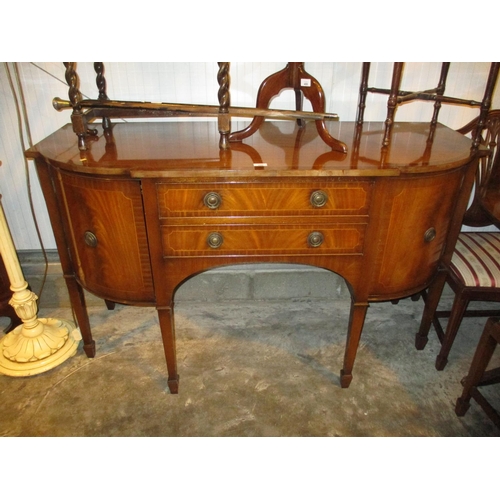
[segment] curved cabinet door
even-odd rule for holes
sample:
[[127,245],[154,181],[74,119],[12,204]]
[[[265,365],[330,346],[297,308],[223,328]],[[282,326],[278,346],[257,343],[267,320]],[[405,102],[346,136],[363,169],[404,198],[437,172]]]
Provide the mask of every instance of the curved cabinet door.
[[154,292],[144,216],[140,181],[96,178],[59,171],[58,177],[66,216],[66,229],[71,253],[78,279],[85,288],[100,297],[117,302],[128,303],[154,303]]
[[375,298],[390,298],[412,294],[427,286],[434,276],[446,243],[457,200],[456,195],[463,181],[464,169],[459,169],[449,172],[429,175],[410,179],[406,178],[385,182],[381,198],[382,208],[373,210],[372,217],[376,217],[380,213],[383,220],[378,221],[378,234],[379,244],[377,272],[373,277],[371,295]]

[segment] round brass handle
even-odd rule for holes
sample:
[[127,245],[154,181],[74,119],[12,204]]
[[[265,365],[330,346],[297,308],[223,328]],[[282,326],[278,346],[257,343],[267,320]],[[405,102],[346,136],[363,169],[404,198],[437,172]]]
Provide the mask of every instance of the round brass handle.
[[308,236],[308,237],[307,241],[309,246],[315,248],[321,246],[324,240],[324,235],[320,232],[311,232]]
[[222,202],[222,199],[219,193],[213,192],[208,192],[204,197],[203,202],[206,207],[213,210],[219,208]]
[[208,235],[207,239],[207,243],[211,248],[216,249],[220,247],[223,243],[223,235],[218,232],[213,232]]
[[321,190],[317,190],[312,193],[310,197],[310,202],[313,207],[318,208],[319,208],[325,205],[328,201],[328,194],[325,192]]
[[97,238],[94,233],[90,231],[86,231],[84,235],[84,241],[86,245],[92,248],[94,248],[97,246],[98,242]]
[[436,231],[434,227],[430,227],[425,233],[424,236],[424,240],[426,243],[430,242],[434,240],[436,236]]

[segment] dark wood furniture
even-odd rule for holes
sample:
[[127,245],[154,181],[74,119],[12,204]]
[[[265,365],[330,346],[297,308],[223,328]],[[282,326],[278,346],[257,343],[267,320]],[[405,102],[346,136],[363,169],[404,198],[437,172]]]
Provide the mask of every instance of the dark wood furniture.
[[[111,118],[116,118],[209,117],[217,117],[220,136],[219,145],[221,149],[230,149],[230,140],[239,141],[243,136],[231,135],[231,118],[236,117],[251,117],[255,125],[264,118],[291,120],[315,120],[319,134],[334,151],[345,152],[345,144],[331,137],[325,125],[325,120],[338,120],[338,115],[324,112],[325,103],[324,92],[319,83],[303,69],[303,63],[290,63],[285,70],[269,77],[263,83],[259,92],[258,102],[262,107],[248,108],[230,106],[230,62],[220,62],[217,80],[219,84],[218,97],[219,105],[195,105],[163,102],[159,103],[110,100],[106,92],[106,80],[104,74],[104,63],[95,62],[96,82],[99,94],[97,99],[84,99],[79,89],[79,79],[75,62],[64,63],[66,68],[65,76],[69,89],[68,93],[69,101],[58,98],[53,99],[53,105],[56,110],[72,109],[71,117],[73,129],[78,137],[79,150],[87,150],[87,140],[97,132],[91,125],[97,118],[102,118],[102,125],[105,132],[109,130],[111,125]],[[305,95],[313,105],[313,112],[268,109],[269,100],[281,89],[289,86],[293,87],[297,95]],[[300,78],[310,78],[311,86],[301,85]],[[252,131],[245,129],[245,136],[251,135],[258,127],[252,126]]]
[[[475,100],[445,95],[446,84],[450,65],[449,61],[442,63],[439,81],[435,88],[423,90],[401,90],[401,86],[405,62],[394,62],[391,84],[390,88],[369,87],[368,83],[371,63],[363,62],[359,96],[358,111],[356,120],[359,125],[363,122],[366,105],[366,98],[368,93],[375,93],[388,95],[387,106],[387,115],[385,123],[385,131],[382,144],[389,145],[392,126],[395,122],[397,106],[417,100],[422,101],[434,101],[434,110],[430,122],[433,126],[438,123],[438,117],[442,104],[463,105],[479,108],[479,115],[473,135],[474,145],[478,147],[480,138],[479,134],[485,126],[487,114],[491,106],[492,97],[500,69],[500,63],[496,62],[491,63],[490,69],[483,96],[481,100]],[[430,134],[432,135],[434,128],[430,127]]]
[[[257,95],[256,108],[261,109],[268,109],[272,98],[277,97],[284,89],[293,89],[295,95],[296,111],[302,111],[304,97],[310,101],[313,111],[317,113],[325,113],[326,107],[326,98],[322,87],[315,77],[306,72],[303,62],[289,62],[284,69],[269,76],[261,84]],[[233,142],[241,141],[255,133],[263,122],[265,118],[264,116],[255,116],[250,123],[242,130],[230,133],[228,141]],[[318,133],[323,139],[333,150],[345,153],[347,150],[345,144],[332,137],[329,133],[324,120],[316,120],[315,122]],[[297,121],[300,127],[304,127],[305,123],[300,117]],[[300,140],[300,133],[297,138]]]
[[[463,232],[459,236],[452,260],[447,269],[447,282],[455,294],[454,301],[451,310],[437,310],[433,323],[442,345],[436,359],[436,368],[443,371],[448,361],[448,356],[463,318],[470,317],[500,315],[500,309],[468,309],[470,302],[477,301],[500,302],[500,232]],[[476,175],[475,187],[473,200],[464,217],[464,224],[474,227],[482,227],[494,224],[500,227],[500,219],[494,215],[500,204],[500,149],[499,145],[500,135],[500,110],[492,110],[487,114],[486,127],[483,132],[481,141],[491,154],[481,159]],[[475,130],[477,126],[478,117],[458,131],[467,134]],[[449,318],[444,332],[440,323],[439,318]]]
[[429,142],[429,123],[394,123],[390,145],[382,147],[385,123],[327,123],[329,133],[347,146],[347,154],[331,150],[311,123],[300,129],[295,122],[265,122],[243,143],[231,143],[230,148],[221,148],[217,122],[159,122],[115,124],[99,131],[81,150],[81,142],[69,124],[27,151],[27,157],[34,159],[51,220],[70,297],[88,356],[96,354],[83,294],[83,288],[111,302],[157,307],[168,371],[168,384],[172,393],[178,392],[174,318],[174,295],[177,287],[191,276],[211,268],[233,264],[269,262],[305,264],[326,269],[344,276],[351,292],[352,302],[340,386],[348,388],[369,302],[390,300],[408,296],[430,287],[420,332],[428,332],[441,292],[443,271],[451,259],[482,151],[472,147],[472,140],[438,123]]
[[[71,119],[74,131],[78,137],[80,150],[87,150],[86,140],[98,131],[89,126],[98,118],[102,118],[102,124],[105,134],[111,127],[111,118],[141,117],[145,118],[209,116],[217,118],[220,137],[219,145],[221,149],[230,149],[230,141],[240,141],[254,133],[265,118],[284,119],[296,119],[301,126],[304,120],[314,120],[320,137],[335,151],[347,153],[347,145],[330,135],[325,120],[339,120],[338,115],[325,112],[325,97],[322,87],[316,79],[306,72],[302,62],[291,62],[282,70],[266,78],[258,90],[256,108],[231,107],[230,96],[230,62],[220,62],[217,77],[219,85],[218,96],[219,106],[110,100],[106,92],[106,82],[103,62],[95,62],[96,82],[99,94],[97,99],[84,99],[79,89],[79,79],[75,62],[67,62],[65,76],[69,89],[68,94],[69,100],[53,99],[53,105],[56,110],[72,109]],[[500,62],[492,62],[482,99],[478,101],[444,95],[450,62],[443,63],[439,82],[437,88],[421,91],[405,91],[400,89],[405,62],[394,62],[391,89],[368,87],[371,62],[364,62],[362,68],[357,117],[357,125],[363,125],[368,92],[387,94],[387,115],[382,143],[385,148],[389,145],[397,107],[402,104],[418,100],[434,100],[435,104],[429,135],[430,143],[437,123],[439,111],[443,103],[479,107],[479,118],[472,136],[474,149],[479,146],[480,134],[484,127],[500,70]],[[271,99],[285,88],[293,89],[296,96],[296,111],[268,109]],[[231,117],[252,117],[252,122],[244,129],[231,133]],[[311,102],[313,112],[302,112],[302,100],[304,96]]]
[[474,355],[468,375],[462,380],[463,390],[461,395],[457,400],[455,410],[457,416],[464,416],[470,407],[470,400],[473,399],[479,404],[496,426],[500,428],[500,414],[491,404],[481,392],[479,388],[489,385],[500,383],[500,368],[493,368],[487,369],[496,348],[500,341],[500,318],[496,317],[491,317],[487,321]]

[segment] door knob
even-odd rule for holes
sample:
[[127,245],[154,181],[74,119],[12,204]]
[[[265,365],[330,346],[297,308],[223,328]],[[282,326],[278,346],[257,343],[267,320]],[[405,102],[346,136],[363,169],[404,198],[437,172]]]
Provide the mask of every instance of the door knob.
[[90,231],[86,231],[84,235],[84,240],[86,245],[92,248],[96,247],[98,242],[97,238],[94,233]]

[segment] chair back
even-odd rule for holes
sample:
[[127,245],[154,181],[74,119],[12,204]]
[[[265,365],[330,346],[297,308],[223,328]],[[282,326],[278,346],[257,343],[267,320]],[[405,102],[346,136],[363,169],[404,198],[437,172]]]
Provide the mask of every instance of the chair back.
[[[481,158],[476,175],[474,195],[472,202],[465,214],[463,221],[465,225],[473,227],[481,227],[488,226],[493,224],[500,229],[500,149],[499,145],[500,135],[500,110],[490,110],[487,117],[486,123],[481,136],[481,144],[489,149],[490,154]],[[459,130],[458,131],[464,135],[470,133],[476,128],[479,117],[477,117]]]

